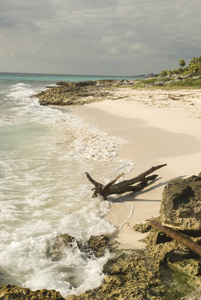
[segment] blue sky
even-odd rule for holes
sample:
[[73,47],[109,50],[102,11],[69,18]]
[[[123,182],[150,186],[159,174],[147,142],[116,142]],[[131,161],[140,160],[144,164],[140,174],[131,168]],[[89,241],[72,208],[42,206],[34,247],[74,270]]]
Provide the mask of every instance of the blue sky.
[[191,58],[201,56],[201,0],[195,0],[110,0],[12,0],[1,0],[0,21],[0,72],[25,72],[98,75],[124,75],[128,76],[160,72],[165,69],[175,69],[179,67],[179,59],[183,59],[188,63]]

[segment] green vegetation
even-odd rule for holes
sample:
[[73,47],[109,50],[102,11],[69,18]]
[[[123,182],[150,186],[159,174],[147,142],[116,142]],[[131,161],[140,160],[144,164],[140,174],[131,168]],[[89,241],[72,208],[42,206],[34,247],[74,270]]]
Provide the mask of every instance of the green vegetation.
[[171,71],[172,70],[164,70],[157,76],[159,77],[154,77],[142,80],[139,80],[139,81],[135,83],[135,87],[138,88],[148,87],[155,88],[159,87],[162,88],[171,88],[169,89],[176,88],[180,88],[178,89],[185,88],[196,88],[200,89],[201,87],[201,56],[198,58],[194,57],[194,58],[190,60],[188,67],[183,59],[179,59],[179,68]]
[[185,61],[182,59],[180,59],[179,64],[182,68],[185,66]]
[[172,82],[170,82],[168,86],[171,87],[186,87],[187,89],[187,87],[191,88],[189,87],[194,88],[201,88],[201,77],[200,79],[196,79],[188,78],[189,79],[185,79],[180,81]]
[[198,58],[194,57],[194,58],[190,60],[189,65],[187,67],[183,68],[186,64],[184,60],[182,59],[179,60],[179,64],[180,68],[175,70],[170,71],[168,70],[163,70],[160,75],[161,76],[168,76],[176,74],[181,75],[193,74],[194,75],[201,75],[201,56]]

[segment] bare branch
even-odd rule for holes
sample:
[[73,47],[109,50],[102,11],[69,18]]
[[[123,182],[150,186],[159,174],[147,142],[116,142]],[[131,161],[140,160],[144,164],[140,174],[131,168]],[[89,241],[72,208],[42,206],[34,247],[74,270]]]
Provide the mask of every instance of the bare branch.
[[[115,184],[115,183],[120,177],[124,175],[123,173],[119,175],[113,180],[107,184],[105,185],[102,184],[96,181],[86,172],[85,173],[90,182],[95,186],[92,190],[94,191],[93,196],[94,197],[98,197],[96,196],[100,195],[105,199],[107,199],[107,196],[113,194],[122,194],[128,192],[136,192],[140,190],[141,190],[148,185],[149,181],[152,181],[156,179],[158,175],[156,175],[146,176],[148,175],[156,170],[165,166],[167,165],[165,164],[161,165],[160,165],[153,167],[137,176],[129,180],[125,180],[119,183]],[[134,183],[139,183],[137,184]]]
[[96,187],[103,186],[102,184],[96,181],[92,178],[88,172],[85,172],[86,175],[90,182],[96,186]]
[[121,177],[125,174],[123,173],[122,173],[119,175],[113,180],[103,187],[103,189],[104,191],[109,190],[112,185]]

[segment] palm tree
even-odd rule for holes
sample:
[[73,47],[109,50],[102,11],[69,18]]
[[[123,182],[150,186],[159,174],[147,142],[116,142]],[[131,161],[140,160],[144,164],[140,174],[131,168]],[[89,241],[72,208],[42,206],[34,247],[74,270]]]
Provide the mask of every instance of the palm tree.
[[179,60],[179,65],[183,68],[185,65],[185,61],[182,59]]

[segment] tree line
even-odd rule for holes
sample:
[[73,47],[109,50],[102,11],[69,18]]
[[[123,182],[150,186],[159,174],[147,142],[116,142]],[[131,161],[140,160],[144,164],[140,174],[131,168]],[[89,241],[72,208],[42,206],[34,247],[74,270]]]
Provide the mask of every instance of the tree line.
[[186,63],[184,59],[180,59],[179,62],[179,68],[175,70],[169,71],[171,70],[163,70],[160,75],[161,76],[170,76],[176,74],[185,75],[190,74],[197,75],[201,75],[201,56],[197,58],[195,57],[193,57],[190,61],[188,66],[186,66]]

